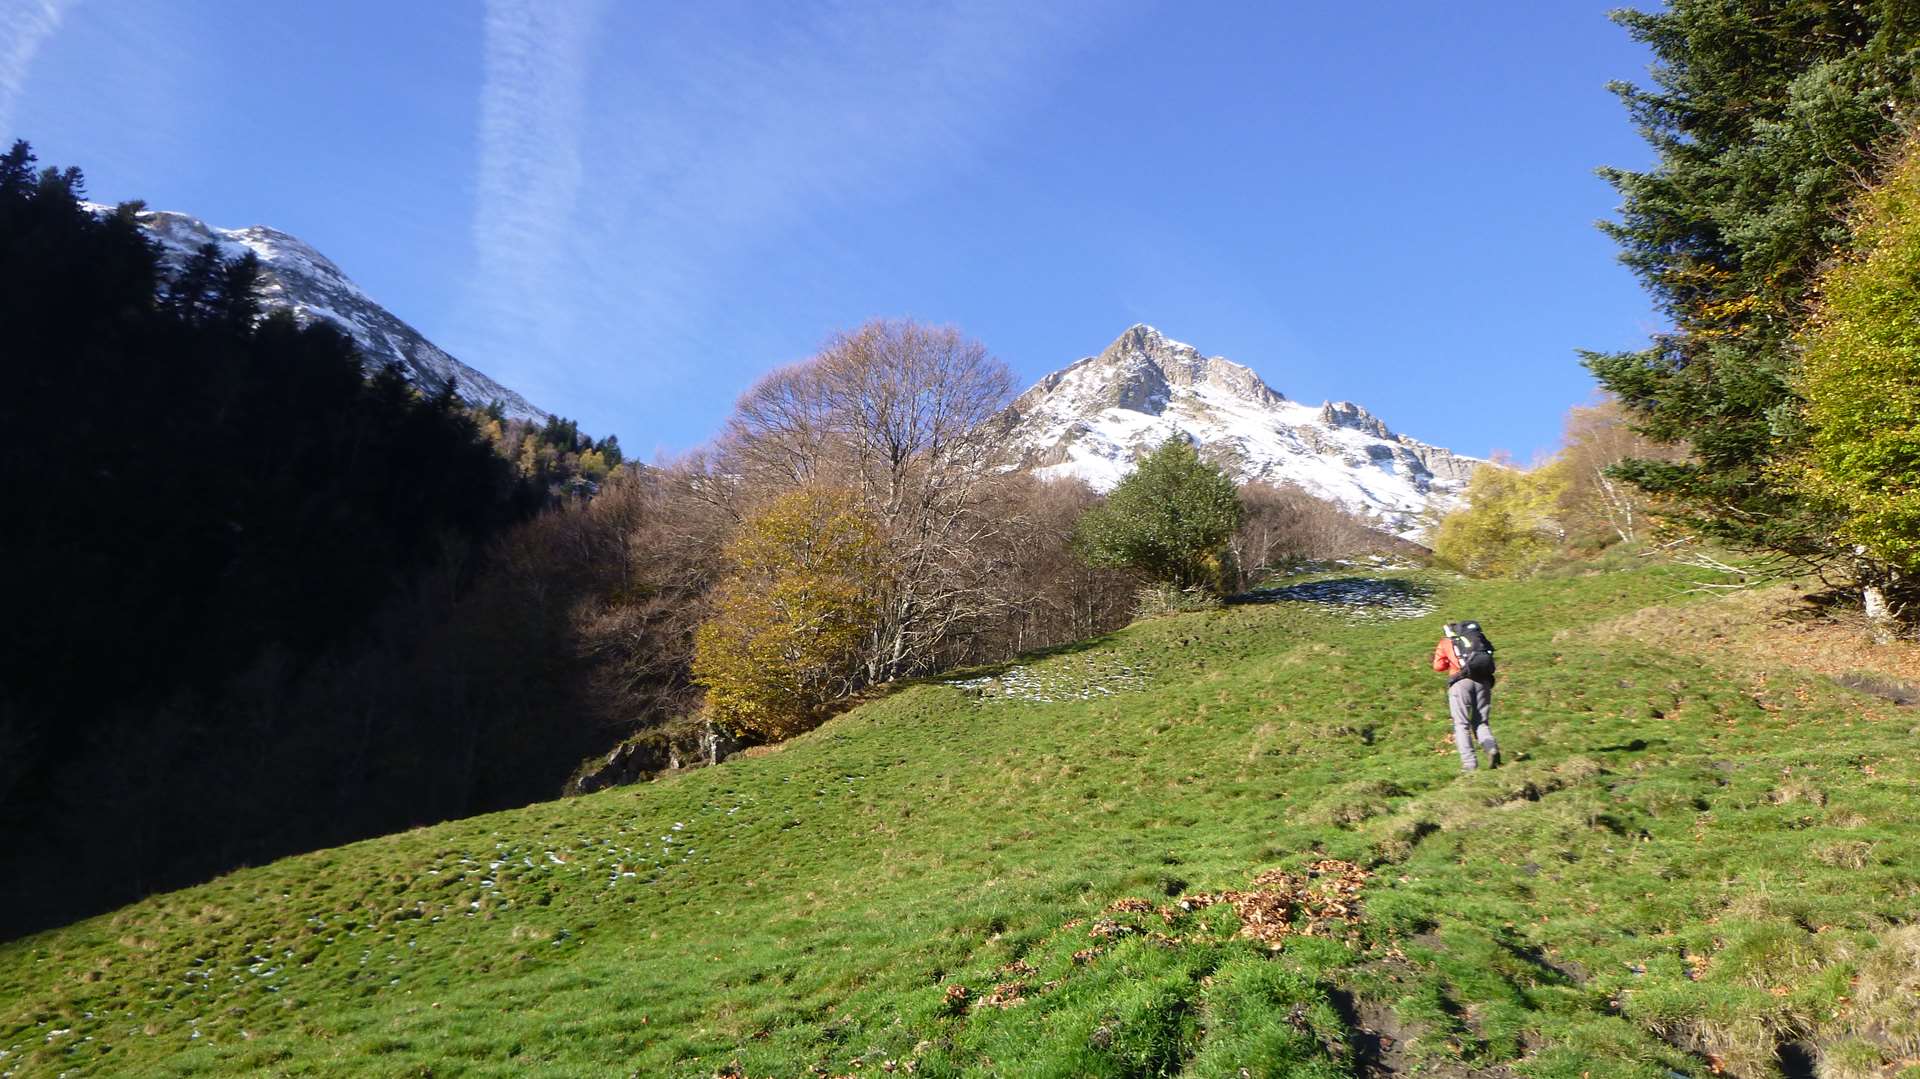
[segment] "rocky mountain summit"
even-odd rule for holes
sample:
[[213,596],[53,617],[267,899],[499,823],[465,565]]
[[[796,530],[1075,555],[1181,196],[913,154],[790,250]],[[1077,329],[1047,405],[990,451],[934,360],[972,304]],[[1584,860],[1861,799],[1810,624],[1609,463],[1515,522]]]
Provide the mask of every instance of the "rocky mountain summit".
[[369,365],[397,362],[413,383],[436,388],[451,379],[459,396],[475,405],[499,401],[508,417],[541,420],[548,415],[517,393],[447,353],[375,301],[330,260],[297,237],[262,225],[232,230],[215,227],[184,213],[146,210],[137,218],[160,245],[164,256],[171,261],[184,260],[204,244],[213,243],[227,259],[252,251],[261,260],[262,301],[267,308],[287,308],[304,324],[317,319],[331,323],[355,339]]
[[1356,403],[1341,401],[1312,406],[1289,400],[1249,368],[1220,357],[1210,357],[1145,325],[1134,325],[1101,352],[1042,378],[1016,400],[1010,411],[1012,441],[1020,465],[1043,475],[1075,475],[1104,491],[1131,471],[1136,461],[1175,433],[1185,437],[1238,480],[1294,485],[1379,521],[1382,526],[1407,536],[1419,531],[1419,515],[1430,507],[1449,508],[1457,503],[1477,460],[1398,434]]

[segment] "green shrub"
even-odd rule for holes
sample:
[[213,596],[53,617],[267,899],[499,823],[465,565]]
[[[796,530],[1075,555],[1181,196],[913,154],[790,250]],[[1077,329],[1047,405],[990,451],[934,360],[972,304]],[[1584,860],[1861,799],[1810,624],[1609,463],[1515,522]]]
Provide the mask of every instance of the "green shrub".
[[1098,506],[1080,518],[1075,543],[1083,559],[1095,566],[1133,570],[1151,581],[1182,590],[1199,589],[1218,594],[1232,577],[1228,543],[1242,521],[1243,511],[1234,482],[1221,471],[1201,460],[1193,447],[1177,434],[1157,449]]

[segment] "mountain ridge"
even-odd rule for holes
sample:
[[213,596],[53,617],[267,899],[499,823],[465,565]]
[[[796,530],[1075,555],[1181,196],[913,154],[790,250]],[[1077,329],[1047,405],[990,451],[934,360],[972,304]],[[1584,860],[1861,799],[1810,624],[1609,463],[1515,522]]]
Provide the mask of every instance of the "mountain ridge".
[[[461,398],[482,406],[498,400],[508,417],[540,421],[550,415],[515,391],[451,355],[369,295],[330,258],[300,238],[271,226],[255,225],[232,229],[217,227],[184,212],[146,208],[139,211],[135,219],[157,243],[165,260],[177,263],[192,255],[202,245],[212,243],[226,259],[252,252],[261,262],[261,297],[264,307],[288,309],[304,324],[317,320],[332,324],[353,338],[369,364],[397,363],[414,384],[433,387],[451,381]],[[96,213],[112,213],[113,207],[89,203]]]
[[1418,534],[1425,513],[1459,505],[1466,481],[1482,461],[1396,433],[1365,408],[1351,401],[1327,401],[1316,407],[1292,400],[1269,385],[1251,368],[1167,337],[1149,324],[1133,324],[1103,350],[1042,377],[1018,397],[1008,411],[1010,438],[1019,466],[1046,476],[1076,476],[1100,490],[1110,489],[1147,453],[1171,435],[1185,437],[1237,480],[1292,484],[1368,517],[1406,537]]

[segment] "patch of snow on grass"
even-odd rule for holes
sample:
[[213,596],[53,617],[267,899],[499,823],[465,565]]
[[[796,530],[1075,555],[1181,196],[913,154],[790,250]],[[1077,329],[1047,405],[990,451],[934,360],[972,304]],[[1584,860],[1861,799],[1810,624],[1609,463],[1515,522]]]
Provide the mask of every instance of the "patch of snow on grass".
[[1334,609],[1355,621],[1375,621],[1417,618],[1432,613],[1435,607],[1429,600],[1430,590],[1408,581],[1396,578],[1341,577],[1280,587],[1254,590],[1234,599],[1236,603],[1304,602]]
[[991,700],[1012,700],[1031,703],[1053,703],[1090,700],[1144,687],[1147,681],[1143,672],[1111,657],[1088,659],[1073,658],[1069,660],[1014,666],[998,674],[951,681],[947,683],[985,703]]

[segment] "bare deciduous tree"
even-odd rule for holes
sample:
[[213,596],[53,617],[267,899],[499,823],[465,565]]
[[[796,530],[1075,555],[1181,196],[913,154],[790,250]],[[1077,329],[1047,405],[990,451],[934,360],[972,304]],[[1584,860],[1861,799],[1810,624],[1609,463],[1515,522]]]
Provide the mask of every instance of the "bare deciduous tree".
[[1128,622],[1138,582],[1126,573],[1089,566],[1073,550],[1075,531],[1081,517],[1102,499],[1085,482],[1075,479],[1041,479],[1021,472],[1000,475],[985,486],[976,512],[998,524],[982,554],[990,568],[990,610],[970,623],[964,636],[955,639],[941,656],[944,666],[988,662],[1019,653],[1078,640],[1114,629]]
[[1626,459],[1679,460],[1685,457],[1684,448],[1654,441],[1634,431],[1618,401],[1607,396],[1592,406],[1571,408],[1566,421],[1564,443],[1558,459],[1566,471],[1567,487],[1559,502],[1574,531],[1608,530],[1622,542],[1630,543],[1645,537],[1648,525],[1650,502],[1646,494],[1631,484],[1608,475],[1610,469]]
[[867,655],[867,677],[879,682],[927,668],[942,646],[962,625],[994,609],[992,562],[984,555],[1001,523],[979,512],[982,486],[996,473],[1000,417],[1015,389],[1011,372],[980,345],[951,328],[902,321],[875,321],[832,338],[815,358],[771,373],[742,397],[720,443],[718,469],[739,486],[732,497],[752,501],[807,483],[855,489],[884,530],[889,565],[879,615]]
[[1413,546],[1374,529],[1364,518],[1295,486],[1282,486],[1256,481],[1242,485],[1238,492],[1244,508],[1243,523],[1230,542],[1242,589],[1257,584],[1259,579],[1291,562],[1323,560],[1390,551],[1411,550]]

